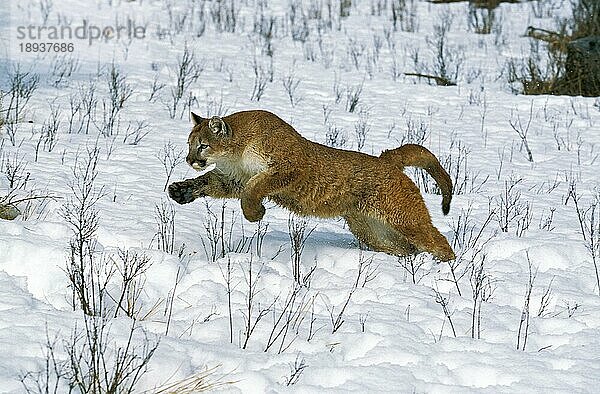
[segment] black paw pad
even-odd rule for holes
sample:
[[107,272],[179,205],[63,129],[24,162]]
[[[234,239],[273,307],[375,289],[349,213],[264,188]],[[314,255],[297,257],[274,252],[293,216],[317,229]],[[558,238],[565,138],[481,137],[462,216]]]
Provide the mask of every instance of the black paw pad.
[[168,190],[169,196],[175,201],[180,204],[186,204],[191,202],[195,199],[192,192],[192,188],[188,185],[177,182],[169,185]]

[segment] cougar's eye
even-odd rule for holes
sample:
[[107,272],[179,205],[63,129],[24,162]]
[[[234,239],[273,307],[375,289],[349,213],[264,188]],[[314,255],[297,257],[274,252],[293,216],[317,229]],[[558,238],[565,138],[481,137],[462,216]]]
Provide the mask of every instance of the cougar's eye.
[[208,148],[210,146],[206,144],[200,144],[198,147],[198,151],[200,152]]

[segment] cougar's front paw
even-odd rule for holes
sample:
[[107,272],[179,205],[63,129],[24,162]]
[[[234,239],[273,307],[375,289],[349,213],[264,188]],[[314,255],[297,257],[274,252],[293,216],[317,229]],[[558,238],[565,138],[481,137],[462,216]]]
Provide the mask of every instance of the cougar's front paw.
[[247,220],[251,222],[255,222],[260,221],[263,217],[265,213],[265,207],[260,203],[256,204],[252,204],[244,203],[244,200],[242,200],[242,209],[244,216]]
[[196,196],[194,196],[194,190],[192,186],[188,182],[185,181],[181,182],[176,182],[168,186],[168,190],[169,196],[175,201],[180,204],[186,204],[191,202],[195,200]]

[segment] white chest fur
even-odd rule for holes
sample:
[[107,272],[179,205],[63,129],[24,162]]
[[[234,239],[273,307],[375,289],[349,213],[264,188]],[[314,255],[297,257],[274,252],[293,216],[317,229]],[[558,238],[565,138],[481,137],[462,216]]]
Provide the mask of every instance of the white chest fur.
[[252,177],[257,174],[266,170],[267,168],[267,164],[264,158],[259,155],[251,148],[246,148],[240,158],[223,157],[217,161],[217,169],[232,178],[245,183]]

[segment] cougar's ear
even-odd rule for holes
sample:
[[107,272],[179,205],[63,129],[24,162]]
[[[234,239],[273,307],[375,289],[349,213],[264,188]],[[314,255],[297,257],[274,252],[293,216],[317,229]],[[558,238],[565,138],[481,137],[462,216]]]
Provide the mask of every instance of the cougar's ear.
[[213,116],[209,121],[209,127],[212,132],[217,135],[222,136],[230,136],[231,134],[231,129],[223,120],[223,119],[217,116]]
[[192,112],[191,113],[191,119],[193,123],[194,127],[207,119],[203,118]]

